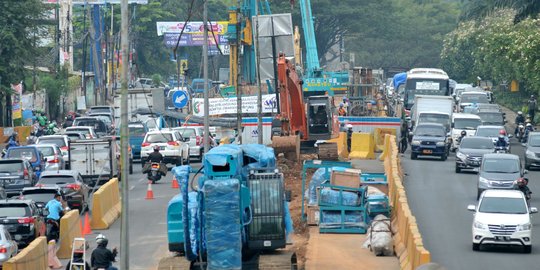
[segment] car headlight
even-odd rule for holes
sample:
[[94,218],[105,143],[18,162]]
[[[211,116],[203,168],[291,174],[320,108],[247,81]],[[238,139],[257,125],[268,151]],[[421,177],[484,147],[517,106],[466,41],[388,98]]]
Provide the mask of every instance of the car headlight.
[[525,150],[527,151],[525,153],[527,157],[531,157],[534,158],[535,157],[535,153],[529,150]]
[[420,145],[420,141],[414,140],[416,141],[412,141],[411,144],[411,145],[418,146]]
[[485,178],[481,177],[479,177],[479,182],[486,183],[484,184],[489,184],[489,180]]
[[487,230],[487,228],[486,224],[480,223],[482,222],[474,221],[473,226],[474,228],[483,230]]
[[517,226],[516,230],[519,231],[524,231],[531,230],[532,226],[532,224],[530,223],[524,223],[526,224],[521,224]]
[[446,143],[444,142],[437,142],[436,145],[437,147],[441,147],[446,145]]
[[456,157],[463,160],[467,158],[469,156],[460,152],[457,152],[456,155]]

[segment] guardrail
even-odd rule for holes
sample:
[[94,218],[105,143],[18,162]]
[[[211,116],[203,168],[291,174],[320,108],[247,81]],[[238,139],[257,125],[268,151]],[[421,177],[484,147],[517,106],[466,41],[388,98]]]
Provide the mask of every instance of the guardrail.
[[119,216],[121,212],[121,207],[118,183],[118,178],[113,178],[103,185],[95,192],[93,196],[92,210],[91,229],[108,229]]
[[401,269],[408,270],[415,270],[418,266],[431,262],[431,257],[430,252],[425,248],[414,216],[413,216],[409,206],[405,190],[402,182],[403,178],[396,139],[394,135],[386,135],[383,153],[381,157],[384,161],[385,172],[387,176],[389,188],[389,197],[392,208],[392,213],[391,217],[394,234],[395,250],[400,262]]
[[27,247],[22,250],[14,257],[3,263],[2,268],[5,270],[14,270],[37,269],[49,269],[48,261],[48,257],[43,255],[48,253],[48,249],[46,237],[42,236],[37,238],[30,243]]

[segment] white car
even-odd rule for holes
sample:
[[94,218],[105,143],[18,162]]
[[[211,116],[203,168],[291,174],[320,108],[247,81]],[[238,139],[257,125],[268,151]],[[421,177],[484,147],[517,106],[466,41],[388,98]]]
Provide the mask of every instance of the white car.
[[529,208],[524,195],[520,190],[501,190],[491,189],[483,192],[479,200],[478,207],[474,205],[469,205],[467,210],[475,212],[472,228],[472,249],[476,251],[480,249],[481,245],[512,245],[523,246],[523,253],[531,253],[532,243],[532,224],[530,215],[538,212],[537,208],[533,207]]
[[464,131],[468,134],[465,136],[474,136],[475,133],[478,126],[482,125],[482,120],[478,115],[461,113],[454,113],[452,117],[452,131],[451,129],[452,143],[451,150],[453,151],[458,148],[459,144],[459,140],[458,140],[461,136],[461,132]]
[[172,130],[178,131],[182,137],[186,139],[189,145],[189,151],[190,157],[196,158],[197,160],[202,161],[204,151],[203,134],[204,130],[200,127],[177,127]]
[[64,158],[60,149],[56,144],[37,144],[36,146],[41,153],[44,157],[46,162],[45,167],[45,171],[54,171],[63,170],[66,168],[66,164]]
[[69,137],[65,135],[49,135],[45,136],[42,136],[37,138],[36,144],[40,145],[41,144],[53,144],[57,145],[60,149],[62,154],[63,160],[65,163],[65,167],[69,169]]
[[189,162],[189,145],[186,141],[180,134],[178,131],[167,129],[160,129],[162,130],[148,131],[141,146],[141,165],[144,166],[147,161],[149,154],[153,152],[156,145],[160,147],[160,152],[164,157],[163,163],[170,163],[179,166]]

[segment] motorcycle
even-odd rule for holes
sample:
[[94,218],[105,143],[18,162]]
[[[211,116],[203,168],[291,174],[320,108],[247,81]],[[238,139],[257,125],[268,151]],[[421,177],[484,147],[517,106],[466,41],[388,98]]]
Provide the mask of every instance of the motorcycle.
[[527,202],[528,205],[531,198],[531,195],[532,193],[528,187],[528,182],[524,182],[526,183],[524,187],[520,187],[517,182],[518,181],[514,181],[513,183],[514,189],[519,190],[523,192]]
[[150,166],[150,170],[148,172],[148,180],[152,181],[152,184],[155,184],[155,182],[160,180],[162,175],[161,171],[160,170],[160,163],[154,162],[152,162]]
[[518,125],[517,132],[517,139],[518,141],[523,143],[524,141],[525,131],[525,127],[522,122]]
[[47,219],[46,222],[46,235],[48,240],[54,240],[58,241],[59,237],[59,226],[58,222],[52,219]]
[[510,153],[510,151],[509,146],[495,146],[495,153]]

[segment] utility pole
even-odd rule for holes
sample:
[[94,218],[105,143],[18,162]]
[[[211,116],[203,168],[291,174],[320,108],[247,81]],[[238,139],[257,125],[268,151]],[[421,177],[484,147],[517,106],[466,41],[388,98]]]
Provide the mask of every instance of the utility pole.
[[121,162],[121,225],[121,235],[120,250],[121,254],[120,269],[125,270],[129,270],[129,224],[128,215],[129,211],[128,206],[128,159],[128,142],[129,138],[128,121],[128,102],[127,98],[128,92],[128,72],[129,54],[128,50],[129,46],[129,27],[128,0],[121,0],[121,52],[122,57],[121,90]]
[[255,51],[256,55],[255,60],[256,66],[257,88],[258,86],[257,104],[258,122],[257,127],[258,133],[258,144],[263,144],[263,135],[262,112],[262,91],[261,87],[260,68],[260,61],[259,38],[259,9],[258,11],[259,4],[259,0],[256,0],[255,11],[256,20],[255,43]]
[[203,55],[203,68],[204,90],[204,134],[205,138],[203,139],[204,145],[204,151],[205,153],[209,151],[209,145],[210,147],[209,141],[210,137],[209,128],[209,106],[208,79],[209,81],[208,74],[208,31],[207,24],[208,18],[207,14],[208,10],[207,11],[208,6],[207,1],[203,1],[203,22],[204,32]]

